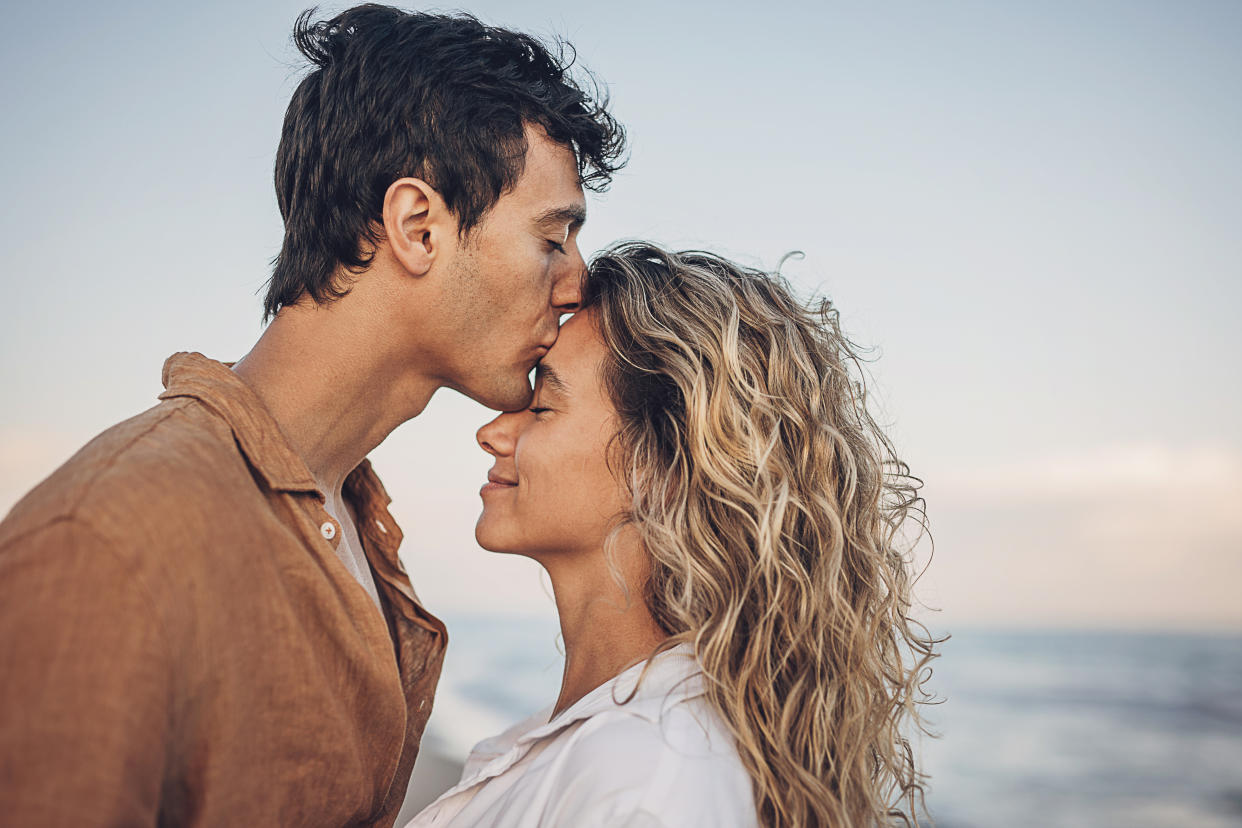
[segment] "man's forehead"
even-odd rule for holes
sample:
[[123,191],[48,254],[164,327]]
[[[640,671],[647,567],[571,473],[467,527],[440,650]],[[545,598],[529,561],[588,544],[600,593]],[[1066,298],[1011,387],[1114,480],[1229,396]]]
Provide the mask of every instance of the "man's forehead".
[[526,131],[527,149],[522,172],[515,189],[526,192],[533,198],[542,202],[544,207],[561,206],[576,203],[584,206],[580,175],[577,159],[571,147],[554,141],[540,128],[533,128],[528,125]]

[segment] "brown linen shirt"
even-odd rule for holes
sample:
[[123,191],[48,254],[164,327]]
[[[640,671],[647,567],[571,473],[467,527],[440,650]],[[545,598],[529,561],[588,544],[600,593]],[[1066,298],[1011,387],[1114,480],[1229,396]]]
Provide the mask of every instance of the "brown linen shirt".
[[349,475],[344,488],[383,603],[383,615],[333,551],[342,536],[307,468],[255,393],[224,364],[183,352],[165,362],[161,404],[102,433],[24,498],[0,525],[0,824],[19,826],[352,826],[391,825],[399,811],[431,706],[447,640],[443,624],[419,605],[397,554],[402,534],[386,508],[390,500],[366,460]]

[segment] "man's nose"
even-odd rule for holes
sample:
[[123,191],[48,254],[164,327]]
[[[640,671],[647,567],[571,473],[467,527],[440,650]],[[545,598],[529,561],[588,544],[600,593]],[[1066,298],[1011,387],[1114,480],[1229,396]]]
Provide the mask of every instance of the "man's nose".
[[552,299],[552,306],[561,313],[571,313],[577,311],[581,305],[582,301],[581,291],[586,272],[586,265],[576,245],[573,248],[573,258],[566,263],[564,269],[553,286]]

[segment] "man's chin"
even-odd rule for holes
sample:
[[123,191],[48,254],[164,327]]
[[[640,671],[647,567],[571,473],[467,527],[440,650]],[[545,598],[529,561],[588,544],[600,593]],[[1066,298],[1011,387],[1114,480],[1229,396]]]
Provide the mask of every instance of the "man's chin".
[[475,398],[482,404],[497,411],[508,412],[522,410],[529,407],[533,399],[533,390],[524,380],[522,385],[503,390],[498,389],[494,394],[489,394],[487,399]]
[[533,399],[533,389],[530,383],[529,372],[516,377],[509,383],[496,382],[486,387],[471,387],[464,383],[450,385],[453,389],[486,407],[497,411],[506,412],[522,410],[529,407]]

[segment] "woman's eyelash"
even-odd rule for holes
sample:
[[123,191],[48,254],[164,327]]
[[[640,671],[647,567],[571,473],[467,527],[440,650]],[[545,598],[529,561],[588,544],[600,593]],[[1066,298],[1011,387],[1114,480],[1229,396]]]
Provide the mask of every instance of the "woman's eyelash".
[[537,415],[548,411],[551,409],[544,407],[532,407],[527,410]]

